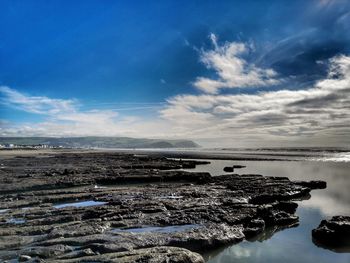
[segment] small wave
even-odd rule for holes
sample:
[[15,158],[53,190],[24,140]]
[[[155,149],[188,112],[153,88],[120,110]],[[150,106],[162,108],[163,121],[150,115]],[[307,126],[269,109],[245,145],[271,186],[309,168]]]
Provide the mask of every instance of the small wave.
[[350,154],[349,152],[347,153],[339,153],[330,155],[326,155],[320,158],[311,158],[311,160],[315,161],[332,162],[350,162]]

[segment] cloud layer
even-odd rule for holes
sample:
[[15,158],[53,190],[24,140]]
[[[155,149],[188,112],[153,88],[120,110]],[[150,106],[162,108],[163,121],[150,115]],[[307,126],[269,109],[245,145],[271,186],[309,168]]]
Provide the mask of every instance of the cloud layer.
[[[349,143],[350,127],[350,57],[341,55],[330,59],[328,76],[311,87],[300,90],[288,90],[284,89],[275,91],[261,92],[256,94],[222,95],[205,94],[197,95],[180,95],[168,100],[169,106],[160,112],[163,118],[172,122],[175,130],[180,130],[187,136],[196,136],[210,138],[231,138],[233,142],[239,140],[251,141],[260,143],[275,141],[280,143],[294,141],[305,142],[318,145],[329,144]],[[230,62],[235,68],[236,61],[232,60]],[[217,68],[219,76],[221,69]]]
[[210,35],[215,49],[200,52],[201,60],[209,68],[215,71],[216,77],[198,77],[194,82],[194,86],[203,92],[196,95],[182,94],[169,98],[156,117],[148,120],[139,116],[122,115],[114,109],[93,109],[86,111],[81,110],[81,103],[75,99],[54,99],[42,96],[30,96],[4,86],[0,87],[2,105],[45,117],[45,121],[36,124],[28,123],[10,123],[4,120],[0,122],[0,132],[2,136],[32,135],[39,136],[83,136],[87,135],[190,138],[205,141],[214,141],[218,144],[226,144],[236,146],[301,144],[306,145],[343,145],[350,142],[350,56],[338,55],[328,61],[328,75],[309,87],[297,90],[284,89],[256,92],[251,94],[242,89],[242,94],[222,94],[222,89],[269,86],[282,83],[276,72],[271,69],[263,69],[249,63],[241,56],[250,49],[247,44],[234,42],[218,45],[215,35]]

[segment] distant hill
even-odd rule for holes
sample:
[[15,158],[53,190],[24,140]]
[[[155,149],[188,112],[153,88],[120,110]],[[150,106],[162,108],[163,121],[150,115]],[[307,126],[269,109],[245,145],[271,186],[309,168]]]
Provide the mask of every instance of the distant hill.
[[61,137],[63,138],[55,137],[0,137],[0,144],[32,145],[44,144],[52,146],[75,147],[79,147],[86,148],[84,147],[105,148],[192,148],[199,147],[199,145],[192,141],[188,140],[176,140],[148,139],[140,138],[118,137],[100,137],[91,136],[87,137]]

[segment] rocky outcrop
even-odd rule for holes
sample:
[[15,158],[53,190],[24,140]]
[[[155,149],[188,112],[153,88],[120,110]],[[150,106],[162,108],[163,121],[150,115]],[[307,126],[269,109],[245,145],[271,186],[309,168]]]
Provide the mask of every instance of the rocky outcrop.
[[171,160],[159,157],[138,156],[130,154],[100,153],[70,153],[6,159],[2,161],[7,169],[0,169],[0,261],[13,260],[40,262],[40,260],[62,262],[203,262],[202,256],[195,254],[225,245],[237,243],[246,238],[251,238],[264,231],[267,226],[275,231],[298,224],[298,218],[295,214],[297,205],[293,200],[308,194],[311,189],[307,184],[295,183],[284,177],[271,177],[253,174],[231,174],[214,177],[207,173],[190,173],[179,169],[196,166],[197,161]]
[[234,172],[234,169],[239,169],[244,168],[247,166],[239,165],[232,165],[234,166],[230,166],[224,167],[223,171],[228,172]]
[[322,220],[320,224],[317,228],[312,230],[312,234],[313,240],[317,245],[324,246],[328,246],[331,248],[347,248],[347,251],[350,252],[350,216],[335,216],[328,220]]

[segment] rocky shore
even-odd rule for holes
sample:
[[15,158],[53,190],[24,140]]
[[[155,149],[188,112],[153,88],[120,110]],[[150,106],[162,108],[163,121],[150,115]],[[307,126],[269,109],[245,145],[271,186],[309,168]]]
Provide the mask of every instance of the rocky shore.
[[188,161],[121,153],[105,152],[86,152],[16,156],[1,159],[0,180],[0,261],[5,262],[188,262],[204,262],[201,253],[206,250],[239,242],[247,238],[253,238],[267,227],[285,228],[298,224],[298,217],[295,213],[298,204],[292,201],[309,197],[310,190],[325,187],[324,182],[293,182],[285,177],[271,177],[253,174],[229,174],[213,177],[208,173],[193,173],[182,171],[207,162]]

